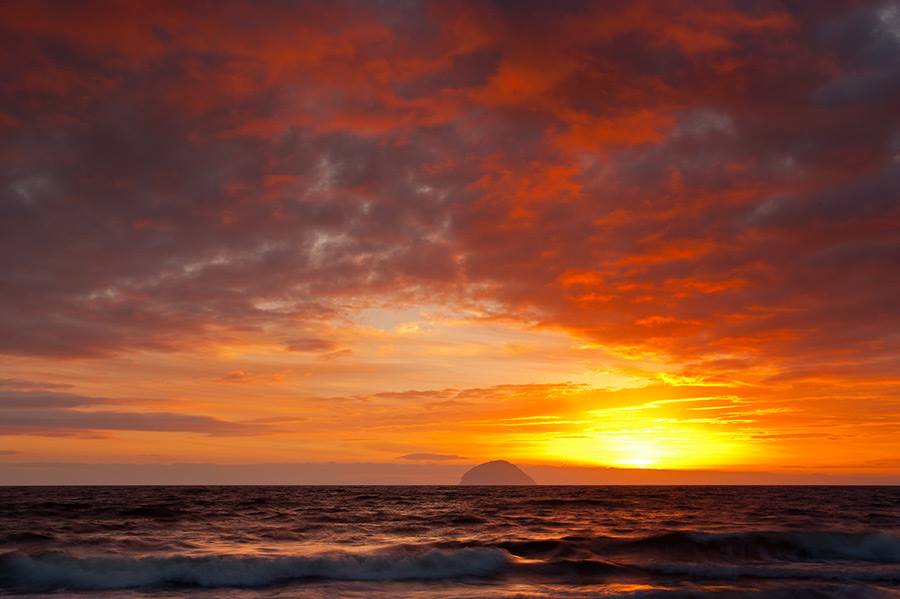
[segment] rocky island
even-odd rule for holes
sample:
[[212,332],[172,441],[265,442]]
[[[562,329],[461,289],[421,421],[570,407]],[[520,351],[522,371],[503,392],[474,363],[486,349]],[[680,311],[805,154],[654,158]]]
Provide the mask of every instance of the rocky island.
[[505,460],[496,460],[477,465],[463,474],[459,484],[473,486],[510,486],[533,485],[537,484],[533,479],[517,466]]

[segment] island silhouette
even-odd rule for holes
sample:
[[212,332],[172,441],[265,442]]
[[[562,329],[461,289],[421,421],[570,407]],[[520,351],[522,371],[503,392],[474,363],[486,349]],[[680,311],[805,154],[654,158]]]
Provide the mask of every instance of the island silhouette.
[[460,481],[460,485],[502,486],[525,485],[533,485],[537,484],[533,479],[517,466],[505,460],[495,460],[477,465],[464,473]]

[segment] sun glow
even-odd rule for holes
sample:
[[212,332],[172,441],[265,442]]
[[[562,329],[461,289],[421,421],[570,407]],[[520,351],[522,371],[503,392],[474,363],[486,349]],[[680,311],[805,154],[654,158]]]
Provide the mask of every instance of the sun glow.
[[675,424],[635,429],[593,430],[586,434],[552,438],[545,444],[544,457],[571,463],[626,468],[663,468],[686,469],[712,467],[743,462],[750,452],[742,441],[716,432]]
[[626,467],[648,468],[654,466],[666,457],[666,451],[660,444],[653,440],[636,438],[629,435],[621,435],[615,437],[612,443],[618,447],[621,454],[617,461],[616,465]]

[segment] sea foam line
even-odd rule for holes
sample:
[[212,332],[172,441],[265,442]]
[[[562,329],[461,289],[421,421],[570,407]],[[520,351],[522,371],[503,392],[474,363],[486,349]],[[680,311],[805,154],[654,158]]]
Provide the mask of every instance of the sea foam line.
[[511,557],[502,550],[490,548],[466,548],[454,550],[429,549],[413,553],[385,552],[362,554],[331,554],[308,556],[276,556],[272,557],[240,556],[101,557],[81,558],[59,553],[32,555],[16,552],[0,555],[0,588],[31,592],[61,589],[85,590],[121,589],[173,585],[205,587],[255,587],[272,585],[305,578],[370,581],[428,580],[494,576],[500,572],[510,563]]

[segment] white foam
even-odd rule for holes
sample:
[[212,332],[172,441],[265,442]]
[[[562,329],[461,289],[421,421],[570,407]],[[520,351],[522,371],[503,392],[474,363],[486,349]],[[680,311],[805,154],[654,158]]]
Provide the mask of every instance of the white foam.
[[87,590],[122,589],[169,585],[184,585],[204,587],[259,587],[306,578],[367,581],[424,580],[491,576],[503,570],[510,561],[509,555],[497,548],[465,548],[453,551],[432,549],[404,553],[390,552],[363,554],[332,554],[312,556],[272,557],[233,556],[116,558],[111,557],[79,558],[60,553],[32,556],[16,552],[0,555],[0,587],[32,592],[59,589]]

